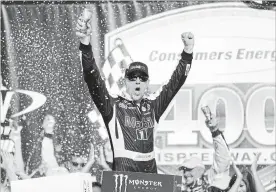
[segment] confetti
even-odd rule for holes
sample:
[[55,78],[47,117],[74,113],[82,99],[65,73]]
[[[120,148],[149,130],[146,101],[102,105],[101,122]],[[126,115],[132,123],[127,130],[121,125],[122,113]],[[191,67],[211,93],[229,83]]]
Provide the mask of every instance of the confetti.
[[[2,52],[1,57],[1,68],[2,84],[9,90],[20,89],[33,91],[41,93],[47,97],[46,103],[40,108],[32,112],[25,115],[26,119],[22,120],[23,124],[23,128],[21,133],[23,157],[30,172],[39,166],[41,162],[41,147],[39,138],[42,130],[41,124],[46,113],[50,113],[56,118],[55,133],[55,141],[59,147],[59,156],[58,161],[62,163],[70,158],[70,154],[77,150],[75,146],[82,148],[86,156],[89,152],[89,148],[88,143],[92,141],[96,145],[102,141],[97,130],[101,126],[99,123],[91,122],[86,115],[93,110],[98,111],[92,101],[82,76],[78,45],[78,40],[75,35],[75,26],[77,18],[85,7],[89,7],[93,13],[91,22],[93,30],[92,33],[92,38],[96,45],[92,48],[99,67],[104,63],[104,35],[112,30],[146,17],[167,11],[191,5],[216,2],[218,1],[128,1],[122,3],[114,0],[107,2],[103,0],[96,2],[82,2],[68,3],[51,1],[37,2],[25,2],[24,0],[22,4],[15,4],[7,2],[2,5],[2,11],[5,10],[7,14],[0,19],[8,22],[2,25],[1,32],[2,32],[1,43]],[[17,110],[21,110],[27,107],[31,102],[30,98],[18,96],[11,103],[11,114]],[[263,5],[253,2],[247,5],[256,8],[263,8]],[[93,170],[99,175],[99,168]]]

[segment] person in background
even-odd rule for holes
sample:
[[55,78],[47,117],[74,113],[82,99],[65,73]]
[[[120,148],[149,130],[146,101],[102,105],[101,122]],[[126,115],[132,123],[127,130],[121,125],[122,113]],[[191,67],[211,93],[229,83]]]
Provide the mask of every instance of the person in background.
[[29,175],[26,174],[20,165],[23,163],[17,159],[22,154],[18,154],[16,153],[21,153],[21,150],[17,150],[19,149],[15,142],[11,139],[9,138],[12,137],[16,134],[15,131],[14,127],[1,127],[1,151],[0,149],[1,155],[1,181],[3,182],[10,183],[6,181],[8,181],[22,179],[28,179],[35,175],[37,172],[44,173],[45,166],[42,164]]
[[108,171],[112,170],[113,158],[112,150],[110,145],[109,140],[105,142],[104,146],[100,146],[99,150],[100,158],[98,160],[98,164],[104,169],[102,170]]
[[93,144],[90,144],[90,152],[87,159],[85,156],[81,155],[81,152],[76,153],[72,155],[71,160],[67,162],[67,167],[69,172],[72,173],[80,172],[85,173],[89,173],[91,168],[95,161],[94,148]]
[[10,192],[10,182],[13,181],[18,180],[16,173],[15,175],[16,166],[14,156],[14,154],[6,151],[2,151],[1,149],[0,153],[1,159],[1,192],[3,191],[6,192]]
[[0,134],[1,137],[0,142],[0,158],[1,162],[0,166],[1,168],[1,192],[4,191],[10,191],[10,182],[16,180],[18,180],[16,173],[17,167],[15,156],[17,151],[16,150],[15,144],[14,140],[10,138],[11,135],[13,131],[13,129],[10,122],[5,127],[5,125],[1,123]]
[[[234,169],[236,178],[235,181],[232,179],[230,180],[230,184],[229,189],[225,190],[228,192],[240,192],[242,191],[238,189],[241,188],[245,185],[242,184],[243,180],[242,182],[243,177],[242,173],[240,171],[237,166],[234,163],[232,164]],[[210,190],[211,192],[215,192],[216,191]]]
[[[255,155],[255,159],[254,159],[252,164],[250,170],[246,170],[242,171],[241,176],[237,174],[238,175],[233,175],[229,184],[229,189],[225,191],[228,192],[265,192],[265,189],[257,173],[257,162],[261,154],[260,152],[259,154]],[[240,183],[237,187],[236,183]]]
[[250,186],[252,186],[251,192],[265,192],[265,189],[257,172],[257,163],[261,154],[262,153],[258,153],[255,157],[255,158],[252,164],[251,169],[252,177],[250,178],[249,179]]
[[206,171],[203,162],[198,158],[194,157],[190,159],[185,160],[183,164],[179,169],[183,171],[183,184],[182,191],[187,192],[202,192],[206,190],[211,186],[216,187],[220,189],[225,189],[228,187],[230,179],[229,173],[231,158],[226,142],[222,133],[219,129],[218,126],[217,120],[214,115],[210,113],[209,118],[206,117],[206,126],[210,129],[212,136],[213,140],[214,152],[213,163],[210,169]]
[[42,161],[41,166],[45,168],[45,172],[46,176],[55,175],[65,174],[78,172],[89,173],[90,170],[95,161],[94,154],[94,148],[92,143],[90,146],[90,152],[88,158],[84,157],[85,156],[79,155],[83,152],[73,153],[69,161],[66,162],[64,166],[59,166],[56,159],[55,154],[53,138],[54,138],[54,128],[56,123],[55,119],[52,114],[47,114],[44,119],[42,127],[43,127],[43,131],[42,136],[43,136],[42,145]]
[[208,187],[208,192],[242,192],[245,184],[241,182],[244,182],[242,181],[243,177],[242,173],[240,171],[234,163],[233,161],[232,163],[235,173],[235,175],[231,178],[230,183],[228,188],[224,190],[222,190],[218,188],[213,186],[209,188]]
[[42,148],[41,152],[42,158],[42,163],[40,164],[45,164],[46,168],[47,166],[46,175],[50,175],[52,174],[51,171],[56,169],[59,168],[55,155],[53,139],[54,135],[54,130],[56,123],[56,121],[53,115],[49,114],[46,114],[43,121],[42,126],[43,130],[42,135],[43,139],[42,140]]
[[[16,161],[16,166],[18,171],[24,172],[24,163],[22,155],[21,136],[21,131],[26,120],[26,116],[23,115],[22,118],[18,119],[20,118],[14,119],[10,119],[9,125],[10,125],[11,132],[10,133],[9,138],[13,140],[15,145],[15,150],[16,152],[14,157]],[[7,128],[6,126],[5,128]]]
[[101,192],[101,189],[102,185],[98,182],[93,182],[92,185],[92,191],[95,192]]
[[183,191],[192,192],[202,192],[206,190],[209,192],[265,192],[265,189],[257,173],[257,162],[261,154],[256,155],[251,167],[251,171],[247,170],[241,172],[233,162],[233,167],[236,174],[231,177],[229,176],[230,172],[229,171],[231,159],[230,153],[226,143],[222,134],[217,128],[217,124],[213,115],[211,120],[206,122],[207,127],[209,127],[212,133],[215,151],[213,164],[211,168],[205,172],[205,168],[203,164],[200,159],[196,158],[192,158],[188,160],[184,161],[183,166],[179,169],[183,170],[184,184]]

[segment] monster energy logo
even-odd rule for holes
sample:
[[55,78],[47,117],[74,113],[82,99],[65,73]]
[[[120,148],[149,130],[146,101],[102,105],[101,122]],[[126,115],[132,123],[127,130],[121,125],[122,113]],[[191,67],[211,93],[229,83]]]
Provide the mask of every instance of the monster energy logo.
[[115,192],[126,192],[128,183],[127,184],[128,178],[128,176],[126,175],[120,174],[118,175],[116,174],[114,175],[115,179]]
[[127,192],[128,186],[130,185],[135,189],[139,189],[151,191],[156,191],[159,189],[157,188],[162,188],[162,182],[157,181],[139,180],[141,179],[130,180],[128,176],[129,175],[120,174],[116,174],[114,175],[115,179],[115,188],[114,192]]

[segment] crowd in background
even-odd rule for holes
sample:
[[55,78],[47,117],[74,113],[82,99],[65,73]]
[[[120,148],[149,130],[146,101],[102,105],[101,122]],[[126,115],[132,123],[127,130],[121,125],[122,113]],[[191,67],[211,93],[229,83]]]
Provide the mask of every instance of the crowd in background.
[[[85,155],[82,150],[76,151],[72,151],[71,157],[66,161],[59,161],[59,153],[62,149],[61,146],[55,145],[53,141],[55,124],[56,124],[54,116],[50,114],[46,114],[42,123],[42,127],[43,129],[40,135],[41,151],[41,162],[35,169],[30,172],[26,166],[22,169],[21,165],[27,164],[23,162],[18,162],[18,156],[15,160],[15,154],[21,155],[21,150],[15,142],[9,138],[17,128],[13,127],[1,127],[1,191],[10,191],[10,181],[13,181],[21,179],[30,179],[36,177],[67,174],[79,172],[93,174],[91,170],[93,165],[97,164],[99,170],[112,170],[112,162],[113,158],[109,140],[105,141],[99,148],[99,154],[95,155],[94,145],[90,142],[90,148],[89,153]],[[246,169],[240,171],[234,163],[232,165],[235,173],[232,177],[227,190],[221,190],[215,187],[206,186],[206,191],[211,192],[217,192],[221,191],[226,192],[265,192],[264,188],[257,174],[257,161],[260,155],[257,155],[252,165],[250,170]],[[183,178],[183,183],[189,184],[189,180],[193,182],[200,177],[198,171],[198,166],[197,159],[189,159],[193,164],[197,163],[197,166],[190,168],[192,170],[184,171]],[[101,190],[101,182],[94,182],[93,185],[93,190],[97,192]],[[183,191],[189,191],[183,184]],[[207,174],[207,170],[206,173],[200,173],[203,175]],[[97,180],[101,181],[101,179]]]
[[[38,143],[41,149],[41,160],[39,165],[35,169],[29,170],[29,166],[26,166],[27,163],[23,161],[21,147],[21,138],[14,141],[9,137],[13,137],[17,125],[11,122],[9,126],[1,126],[1,188],[7,190],[10,188],[10,181],[13,181],[21,179],[29,179],[37,177],[45,176],[58,175],[81,172],[84,173],[92,173],[92,166],[97,164],[99,170],[111,170],[113,157],[110,144],[108,140],[103,142],[99,148],[99,152],[97,156],[95,156],[94,146],[91,141],[90,146],[89,153],[87,154],[78,147],[77,150],[73,150],[69,159],[61,160],[60,153],[62,150],[62,145],[55,145],[54,138],[54,130],[56,122],[54,116],[50,114],[46,114],[42,123],[42,129]],[[100,191],[101,185],[99,182],[94,182],[93,185],[94,191]]]

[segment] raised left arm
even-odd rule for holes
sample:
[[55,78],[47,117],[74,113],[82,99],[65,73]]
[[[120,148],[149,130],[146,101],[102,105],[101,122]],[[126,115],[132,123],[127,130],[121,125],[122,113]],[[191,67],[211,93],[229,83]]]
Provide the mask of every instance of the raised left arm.
[[153,102],[154,109],[155,113],[156,121],[159,122],[159,120],[162,115],[167,108],[169,104],[185,82],[186,80],[191,67],[193,56],[194,38],[193,34],[189,32],[190,33],[183,33],[182,36],[182,40],[185,46],[183,51],[181,55],[181,58],[179,62],[168,83],[162,87],[162,91],[160,93]]
[[[212,114],[210,120],[206,120],[206,125],[211,131],[212,136],[213,140],[214,151],[213,158],[213,163],[211,167],[208,171],[208,182],[212,185],[215,181],[219,180],[223,177],[225,179],[230,180],[231,179],[229,169],[230,171],[231,158],[229,149],[224,137],[222,133],[218,128],[218,125],[217,120]],[[229,186],[223,186],[225,187],[220,189],[227,189],[225,188]]]
[[264,192],[266,191],[257,172],[257,162],[261,154],[262,153],[259,153],[256,155],[251,167],[252,175],[254,180],[253,184],[254,182],[255,191],[260,192]]
[[237,176],[236,180],[235,182],[229,190],[228,192],[237,192],[243,177],[242,173],[240,171],[236,165],[235,165],[233,161],[233,167]]

